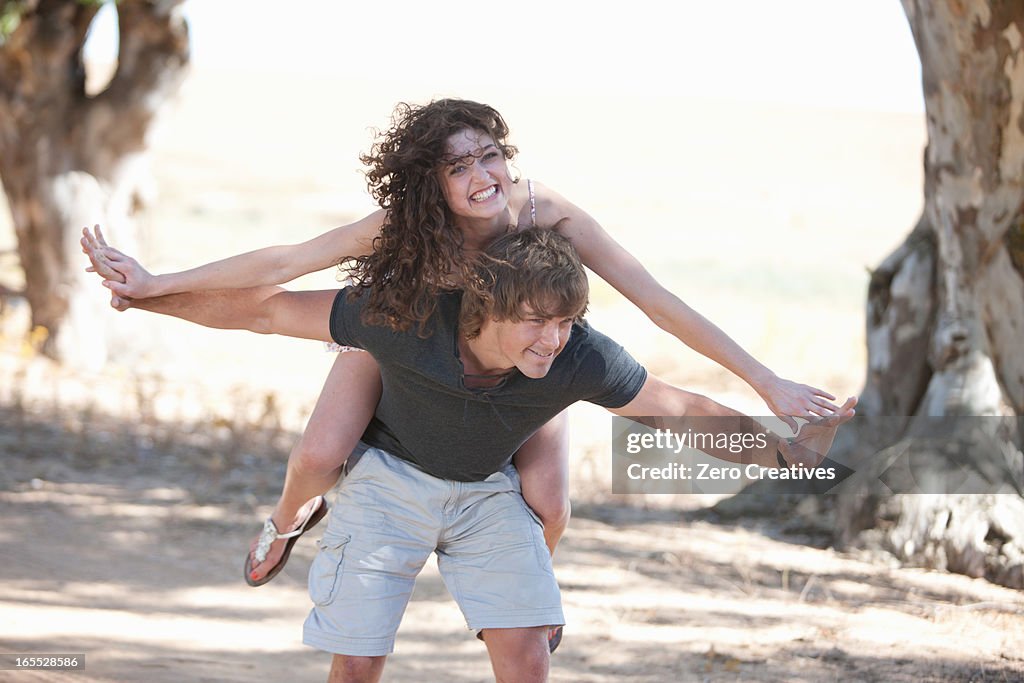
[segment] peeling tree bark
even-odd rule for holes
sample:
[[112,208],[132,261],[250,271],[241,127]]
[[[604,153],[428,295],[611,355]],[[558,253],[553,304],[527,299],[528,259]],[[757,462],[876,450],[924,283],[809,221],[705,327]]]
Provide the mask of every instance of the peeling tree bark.
[[82,342],[103,338],[103,330],[90,329],[95,316],[85,291],[77,240],[81,228],[98,222],[110,227],[120,243],[131,244],[136,236],[131,216],[146,202],[148,177],[145,162],[149,134],[160,104],[180,87],[189,61],[188,31],[180,10],[181,0],[123,0],[117,4],[120,38],[118,67],[106,90],[92,97],[86,94],[82,48],[98,6],[73,0],[27,0],[19,26],[0,48],[0,175],[13,218],[34,326],[49,331],[42,350],[51,357],[75,361],[87,354],[92,362],[103,349],[94,347],[82,355]]
[[[868,373],[859,412],[868,417],[907,416],[894,433],[878,436],[884,443],[923,448],[935,458],[943,457],[914,425],[927,416],[1020,416],[1024,411],[1024,168],[1024,4],[1016,0],[902,0],[921,57],[929,143],[925,153],[925,209],[912,235],[873,274],[867,300]],[[859,495],[841,496],[838,513],[841,545],[874,539],[906,561],[986,577],[1019,588],[1024,587],[1024,504],[1019,496],[938,496],[904,495],[885,499]],[[1019,472],[1021,435],[1017,427],[1000,435],[1008,469]]]

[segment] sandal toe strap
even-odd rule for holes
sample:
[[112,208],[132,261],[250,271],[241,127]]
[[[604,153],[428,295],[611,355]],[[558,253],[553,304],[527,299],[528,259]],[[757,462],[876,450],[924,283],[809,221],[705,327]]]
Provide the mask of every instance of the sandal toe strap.
[[[300,536],[305,532],[310,519],[319,507],[314,507],[306,516],[302,523],[296,528],[290,532],[282,533],[278,530],[272,519],[268,517],[264,524],[263,529],[258,540],[256,548],[253,553],[253,557],[258,563],[262,563],[268,555],[271,544],[278,539],[289,539]],[[323,504],[321,499],[320,505]]]
[[259,563],[265,561],[272,543],[277,539],[282,537],[271,518],[267,518],[264,524],[263,529],[258,540],[256,548],[253,553],[254,559]]

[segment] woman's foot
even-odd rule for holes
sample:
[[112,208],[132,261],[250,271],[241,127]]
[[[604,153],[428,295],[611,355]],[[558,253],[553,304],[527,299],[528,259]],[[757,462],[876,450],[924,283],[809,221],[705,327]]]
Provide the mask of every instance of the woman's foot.
[[244,569],[246,582],[251,586],[261,586],[273,579],[285,566],[293,546],[300,536],[317,524],[326,514],[327,506],[322,496],[317,496],[309,501],[300,508],[291,524],[283,531],[278,530],[272,519],[268,518],[261,533],[252,542],[246,560]]

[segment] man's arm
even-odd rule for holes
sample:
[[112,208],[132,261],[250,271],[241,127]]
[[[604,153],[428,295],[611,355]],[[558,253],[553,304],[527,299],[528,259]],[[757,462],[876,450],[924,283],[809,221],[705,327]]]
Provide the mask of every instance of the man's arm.
[[764,435],[764,448],[750,448],[736,454],[728,448],[709,448],[703,450],[710,455],[731,462],[753,463],[766,467],[779,467],[777,452],[781,452],[787,464],[816,466],[827,453],[839,426],[853,417],[857,398],[851,397],[833,414],[804,424],[795,438],[788,440],[773,433],[754,419],[704,396],[675,387],[649,374],[644,384],[634,399],[622,407],[608,410],[618,415],[628,417],[663,416],[694,418],[695,425],[699,425],[700,418],[716,418],[715,425],[719,432],[727,426],[730,432],[739,434]]
[[212,328],[247,330],[262,334],[273,334],[314,340],[331,341],[330,328],[330,314],[337,290],[291,292],[278,287],[265,286],[253,288],[184,293],[144,299],[121,300],[131,307],[171,316]]

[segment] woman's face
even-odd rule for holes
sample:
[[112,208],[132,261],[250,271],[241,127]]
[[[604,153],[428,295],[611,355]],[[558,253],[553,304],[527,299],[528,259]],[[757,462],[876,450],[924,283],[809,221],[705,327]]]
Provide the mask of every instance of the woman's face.
[[447,152],[438,170],[440,183],[448,206],[456,216],[469,219],[491,219],[504,215],[512,183],[504,155],[487,133],[471,129],[464,129],[448,137]]

